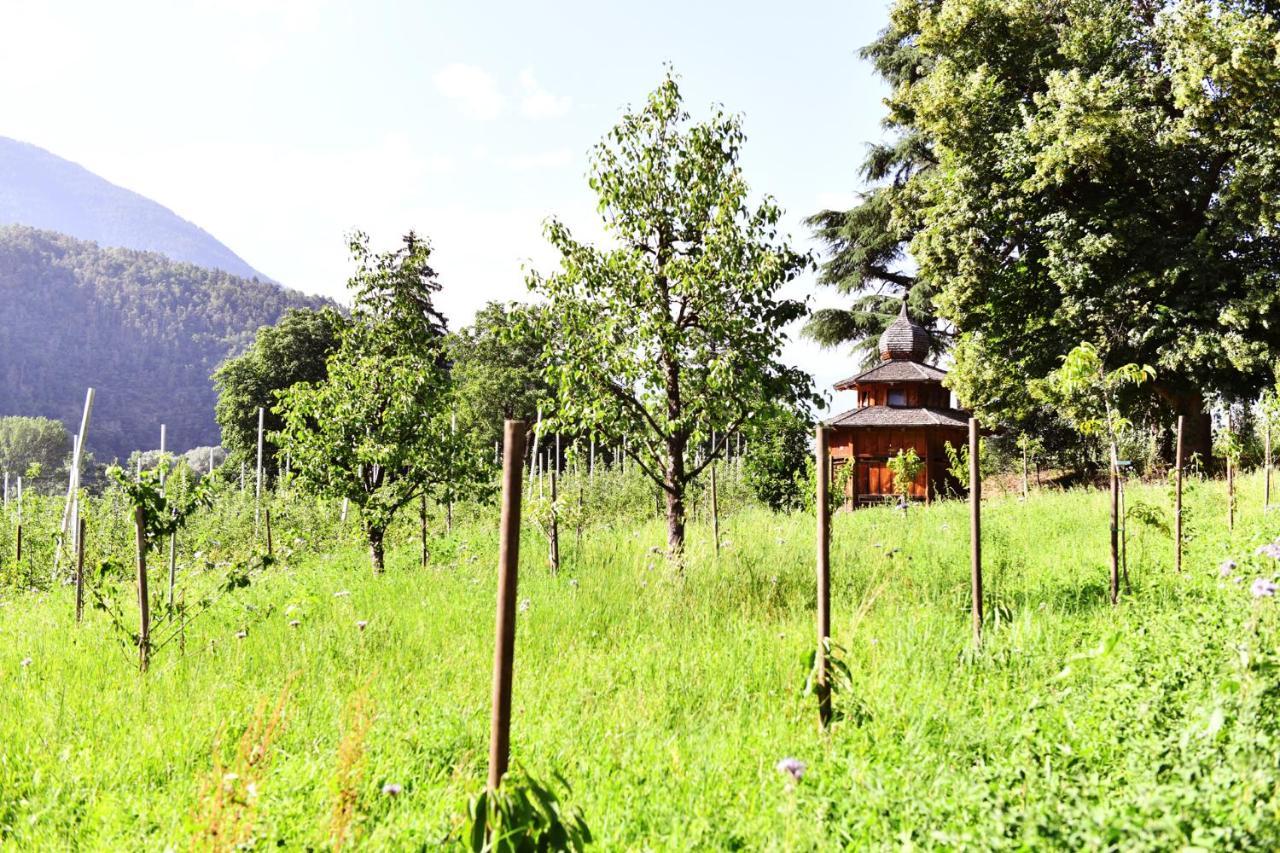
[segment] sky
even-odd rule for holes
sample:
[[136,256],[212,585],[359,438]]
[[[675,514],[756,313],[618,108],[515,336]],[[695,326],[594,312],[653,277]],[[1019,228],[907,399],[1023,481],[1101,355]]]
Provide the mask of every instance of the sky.
[[[442,284],[439,305],[457,328],[487,301],[528,299],[524,269],[553,270],[557,258],[542,236],[543,220],[555,215],[588,240],[604,236],[586,178],[589,149],[658,83],[668,62],[679,76],[686,107],[697,119],[717,103],[744,116],[743,169],[753,192],[773,195],[786,211],[785,225],[797,246],[820,250],[802,220],[819,209],[850,207],[860,186],[857,168],[869,143],[880,139],[885,87],[856,53],[887,24],[887,0],[760,2],[756,0],[650,0],[644,3],[562,0],[535,2],[253,0],[0,0],[5,49],[0,52],[0,134],[38,145],[164,205],[207,230],[262,273],[290,287],[343,300],[350,267],[344,235],[357,228],[388,249],[410,228],[429,238]],[[807,369],[824,389],[858,367],[848,350],[824,350],[800,338],[792,328],[783,359]],[[840,304],[840,296],[805,276],[786,291],[816,307]]]

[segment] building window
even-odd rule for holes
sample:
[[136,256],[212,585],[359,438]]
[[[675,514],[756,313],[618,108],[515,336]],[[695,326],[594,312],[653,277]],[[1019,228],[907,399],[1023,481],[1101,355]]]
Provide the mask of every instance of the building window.
[[907,404],[906,397],[906,393],[904,389],[890,389],[888,392],[888,405],[894,407],[905,407]]

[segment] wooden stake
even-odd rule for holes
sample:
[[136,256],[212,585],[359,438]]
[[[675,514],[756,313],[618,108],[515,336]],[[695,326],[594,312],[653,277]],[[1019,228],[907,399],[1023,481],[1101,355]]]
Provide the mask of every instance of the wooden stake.
[[488,787],[491,791],[498,788],[508,767],[518,573],[518,557],[520,533],[521,483],[527,423],[509,420],[505,422],[505,440],[498,576]]
[[1264,466],[1264,513],[1269,509],[1271,494],[1272,452],[1270,415],[1268,415],[1265,427]]
[[79,529],[77,539],[76,564],[76,588],[75,605],[76,623],[82,622],[84,592],[84,570],[85,532],[86,522],[82,516],[79,520]]
[[265,414],[263,406],[258,408],[257,448],[255,502],[255,524],[254,529],[255,543],[259,535],[263,481],[264,420]]
[[1025,445],[1022,450],[1022,496],[1024,501],[1028,498],[1029,492],[1028,463],[1028,453]]
[[1234,490],[1234,466],[1229,455],[1226,460],[1227,507],[1228,523],[1229,532],[1234,530],[1234,505],[1235,501]]
[[150,621],[146,559],[147,541],[145,529],[145,513],[142,507],[136,507],[135,512],[135,527],[137,558],[137,588],[140,611],[139,654],[139,665],[142,672],[146,671],[149,663],[150,645],[149,637]]
[[270,507],[264,508],[264,523],[266,546],[266,553],[268,557],[273,556],[272,530],[271,525],[271,516]]
[[980,466],[979,427],[977,419],[969,418],[970,489],[971,527],[971,584],[972,606],[972,629],[975,646],[980,644],[983,624],[983,587],[981,553],[981,477]]
[[710,494],[713,540],[715,553],[718,555],[720,551],[720,536],[718,514],[718,493],[715,461],[713,460],[710,464],[709,468],[710,472]]
[[171,610],[175,602],[176,568],[176,534],[171,534],[169,538],[168,569],[168,605]]
[[1175,530],[1174,534],[1175,564],[1175,571],[1181,572],[1182,564],[1183,523],[1182,496],[1183,489],[1184,423],[1184,416],[1179,415],[1177,421],[1175,461],[1175,501],[1174,518]]
[[424,493],[420,499],[420,531],[421,553],[421,565],[423,569],[427,568],[429,560],[428,543],[428,514],[427,497]]
[[1118,601],[1120,585],[1119,528],[1119,484],[1117,450],[1114,441],[1110,447],[1110,600],[1112,605],[1116,605]]
[[550,518],[549,557],[550,568],[553,575],[557,573],[560,567],[560,554],[558,530],[558,512],[557,508],[558,488],[557,466],[553,464],[549,472],[550,484],[551,511]]
[[830,533],[829,472],[827,457],[829,453],[827,428],[820,423],[815,429],[815,448],[817,539],[816,545],[817,559],[817,636],[818,644],[815,659],[815,682],[819,708],[819,726],[825,730],[832,718],[832,708],[829,675],[830,611],[830,574],[829,555]]

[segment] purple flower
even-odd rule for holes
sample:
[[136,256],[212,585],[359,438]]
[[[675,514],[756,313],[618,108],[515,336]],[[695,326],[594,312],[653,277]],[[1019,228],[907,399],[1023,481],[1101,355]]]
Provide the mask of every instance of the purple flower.
[[1277,592],[1277,585],[1271,580],[1264,578],[1258,578],[1253,583],[1251,587],[1251,592],[1254,598],[1258,598],[1271,597]]
[[20,666],[23,668],[29,667],[32,662],[32,658],[26,657],[20,662]]
[[806,770],[806,764],[798,759],[791,757],[781,759],[774,767],[779,772],[787,774],[791,777],[790,782],[794,784],[801,780]]
[[1222,577],[1228,577],[1236,567],[1236,564],[1233,560],[1227,559],[1220,564],[1219,569],[1219,575]]
[[1255,552],[1257,555],[1270,557],[1274,559],[1280,560],[1280,543],[1273,542],[1259,547]]
[[395,797],[402,793],[402,786],[397,783],[386,783],[382,788],[382,793],[387,796]]

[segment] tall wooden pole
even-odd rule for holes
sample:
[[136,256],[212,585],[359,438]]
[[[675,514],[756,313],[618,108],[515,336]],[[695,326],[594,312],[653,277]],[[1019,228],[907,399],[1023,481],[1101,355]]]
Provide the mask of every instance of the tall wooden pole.
[[516,613],[521,503],[521,483],[527,424],[521,421],[507,420],[504,429],[505,447],[504,454],[496,619],[488,788],[495,791],[500,785],[509,763],[510,725]]
[[423,569],[427,568],[429,560],[428,541],[428,503],[426,493],[420,496],[420,531],[421,553],[421,565]]
[[255,502],[255,518],[254,529],[255,543],[258,538],[260,525],[262,491],[263,487],[263,459],[264,437],[264,422],[265,414],[263,406],[258,408],[257,447]]
[[969,426],[971,549],[972,630],[975,644],[980,644],[983,620],[983,587],[981,553],[981,484],[979,434],[978,420],[970,417]]
[[710,463],[710,497],[713,539],[715,553],[718,555],[720,551],[720,536],[718,512],[718,492],[715,460]]
[[826,728],[831,721],[832,711],[829,676],[830,610],[830,570],[829,557],[830,533],[829,469],[827,459],[829,452],[829,439],[826,426],[819,423],[815,430],[816,514],[817,522],[816,561],[817,583],[817,649],[815,657],[815,682],[819,707],[819,727]]
[[84,593],[84,582],[85,520],[82,516],[78,521],[79,526],[78,535],[76,541],[77,548],[76,553],[76,586],[75,605],[76,623],[82,621]]
[[[554,463],[549,471],[550,483],[551,513],[550,518],[549,557],[550,568],[553,574],[557,573],[560,567],[560,556],[557,501],[558,497],[558,482],[557,467]],[[557,444],[559,440],[557,435]]]
[[20,475],[17,479],[17,521],[16,534],[15,557],[16,562],[21,562],[22,556],[23,516],[23,480]]
[[1118,458],[1116,445],[1113,441],[1110,446],[1110,600],[1112,605],[1118,604],[1120,581],[1119,532],[1119,491]]
[[1175,460],[1175,498],[1174,520],[1175,570],[1181,573],[1182,563],[1183,523],[1182,499],[1184,468],[1184,416],[1178,415],[1177,426]]
[[1234,511],[1235,507],[1234,478],[1234,466],[1231,458],[1229,455],[1226,460],[1227,502],[1228,527],[1229,531],[1233,531],[1234,527]]
[[1271,432],[1271,426],[1270,417],[1268,414],[1265,430],[1264,467],[1264,512],[1269,510],[1271,491],[1272,455]]
[[147,539],[145,529],[145,513],[143,507],[136,507],[135,512],[135,529],[137,560],[137,588],[140,611],[139,654],[140,670],[144,672],[148,669],[150,647],[149,637],[150,627],[150,619],[146,561]]

